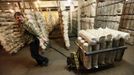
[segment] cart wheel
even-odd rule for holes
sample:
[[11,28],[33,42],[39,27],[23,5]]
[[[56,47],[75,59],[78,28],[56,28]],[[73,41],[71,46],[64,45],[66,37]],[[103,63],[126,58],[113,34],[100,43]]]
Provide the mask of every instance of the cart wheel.
[[76,70],[77,69],[78,71],[79,67],[79,61],[77,57],[76,52],[72,52],[70,56],[71,57],[67,57],[67,66],[68,70]]

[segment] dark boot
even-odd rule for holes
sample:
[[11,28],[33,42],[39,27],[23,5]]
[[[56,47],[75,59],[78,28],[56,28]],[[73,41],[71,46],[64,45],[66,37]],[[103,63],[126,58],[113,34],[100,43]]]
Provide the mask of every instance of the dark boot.
[[49,61],[48,58],[44,57],[43,56],[40,60],[36,60],[38,64],[38,65],[43,66],[47,66]]

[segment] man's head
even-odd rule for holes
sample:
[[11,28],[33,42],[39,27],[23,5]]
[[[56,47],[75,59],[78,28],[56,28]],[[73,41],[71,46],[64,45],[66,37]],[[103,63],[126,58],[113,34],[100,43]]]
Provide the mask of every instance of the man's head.
[[24,17],[22,13],[21,12],[17,12],[14,14],[14,18],[15,18],[17,22],[23,22],[24,21]]

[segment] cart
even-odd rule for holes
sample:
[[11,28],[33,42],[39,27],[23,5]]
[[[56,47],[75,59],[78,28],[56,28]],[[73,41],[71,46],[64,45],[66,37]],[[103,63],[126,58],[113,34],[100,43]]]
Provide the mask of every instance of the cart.
[[[83,50],[83,48],[76,42],[75,42],[78,47],[77,51],[75,52],[71,52],[70,57],[67,58],[67,66],[68,70],[72,71],[70,70],[81,71],[92,71],[90,72],[95,71],[106,69],[113,66],[115,63],[109,64],[98,65],[98,68],[92,66],[92,68],[88,69],[83,66],[83,62],[80,60],[81,54]],[[116,52],[121,51],[122,52],[120,57],[121,58],[117,60],[116,58],[115,62],[120,62],[121,61],[124,54],[124,51],[128,48],[125,46],[120,46],[118,47],[111,48],[99,50],[90,52],[84,52],[85,56],[87,56],[92,57],[93,55],[105,53],[110,52]],[[92,63],[93,65],[93,62]]]

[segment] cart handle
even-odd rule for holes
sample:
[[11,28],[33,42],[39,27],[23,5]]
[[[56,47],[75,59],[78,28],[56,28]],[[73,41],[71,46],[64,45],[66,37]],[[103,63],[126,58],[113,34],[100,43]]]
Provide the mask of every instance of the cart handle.
[[119,50],[124,50],[128,48],[126,46],[122,46],[114,48],[110,48],[106,49],[98,50],[90,52],[86,52],[77,42],[75,42],[78,47],[82,50],[83,50],[86,56],[88,56],[101,53],[114,51]]

